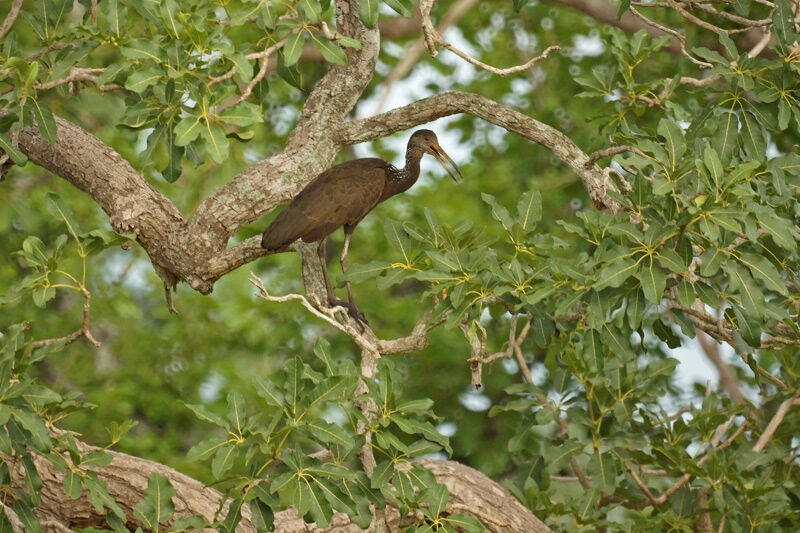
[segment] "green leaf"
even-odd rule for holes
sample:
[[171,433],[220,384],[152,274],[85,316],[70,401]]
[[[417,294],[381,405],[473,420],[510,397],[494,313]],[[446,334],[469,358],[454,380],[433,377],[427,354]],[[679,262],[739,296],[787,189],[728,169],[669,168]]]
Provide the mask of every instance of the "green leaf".
[[743,110],[740,116],[741,122],[741,133],[744,146],[751,158],[761,161],[765,159],[766,155],[766,143],[762,127],[755,118],[755,117],[748,112]]
[[302,52],[303,46],[306,36],[306,30],[302,30],[291,36],[282,49],[282,54],[285,66],[290,67],[297,63]]
[[322,39],[314,33],[310,33],[313,46],[320,51],[327,62],[338,65],[343,65],[347,63],[347,57],[344,51],[337,45],[332,42],[325,39]]
[[82,491],[81,477],[72,469],[68,469],[65,474],[62,484],[65,493],[73,500],[80,498]]
[[706,146],[704,153],[704,163],[714,181],[715,186],[718,191],[720,189],[720,185],[723,180],[724,169],[723,168],[722,163],[717,152],[710,146]]
[[360,283],[368,279],[375,278],[392,267],[391,263],[384,261],[371,261],[370,263],[364,264],[353,264],[348,267],[346,274],[343,278],[345,281],[349,281],[353,283]]
[[618,287],[630,277],[636,273],[638,269],[638,265],[630,258],[622,257],[608,264],[600,271],[595,287],[596,290],[601,290],[607,287]]
[[228,442],[228,439],[222,436],[215,436],[199,442],[190,449],[187,454],[187,459],[190,461],[195,461],[206,460],[213,456],[220,448]]
[[700,270],[700,274],[705,277],[712,277],[717,273],[721,265],[722,260],[727,256],[721,248],[711,247],[704,251],[702,255],[700,256],[702,263]]
[[513,220],[508,210],[498,202],[494,196],[486,193],[482,193],[481,196],[484,202],[490,205],[492,209],[492,216],[502,224],[504,229],[508,232],[510,232],[513,226]]
[[160,63],[163,51],[156,40],[139,38],[138,39],[132,39],[125,44],[120,50],[123,56],[132,59],[137,59],[152,60]]
[[16,407],[8,406],[11,417],[15,419],[31,436],[30,445],[39,451],[44,452],[49,451],[52,445],[48,430],[44,422],[38,415],[33,412],[21,409]]
[[230,422],[232,431],[238,436],[241,437],[246,426],[246,422],[244,404],[244,399],[242,395],[236,391],[233,391],[228,394],[227,399],[228,408],[227,413],[227,418]]
[[177,125],[174,130],[175,142],[178,146],[184,146],[195,140],[201,132],[203,127],[200,117],[190,116],[188,117],[184,117]]
[[484,526],[475,518],[466,514],[451,514],[446,519],[449,524],[460,529],[467,533],[479,533],[485,531]]
[[222,164],[228,158],[229,148],[229,142],[222,127],[216,124],[206,124],[201,133],[206,142],[205,146],[214,161],[218,164]]
[[322,14],[322,8],[320,2],[317,0],[300,0],[299,4],[301,9],[305,15],[308,20],[315,24],[320,22]]
[[27,156],[20,151],[13,145],[9,136],[4,133],[0,134],[0,147],[11,159],[16,165],[24,165],[28,160]]
[[197,404],[188,404],[184,403],[185,406],[191,410],[201,419],[212,423],[226,430],[230,430],[230,427],[228,423],[218,415],[208,410],[205,406]]
[[787,47],[795,42],[797,35],[795,31],[794,12],[787,0],[775,0],[775,10],[773,13],[773,28],[780,44]]
[[270,405],[283,408],[285,404],[284,394],[270,381],[260,376],[255,376],[253,379],[256,389],[257,394],[261,397]]
[[607,494],[613,494],[617,486],[617,474],[613,455],[610,452],[602,454],[597,450],[589,460],[587,468],[592,477],[592,485],[598,488]]
[[538,190],[532,190],[524,193],[517,204],[518,220],[522,228],[525,233],[530,233],[541,219],[542,213],[542,202],[541,195]]
[[786,250],[793,251],[797,249],[797,243],[794,237],[794,228],[792,224],[789,220],[780,217],[773,212],[765,210],[755,211],[755,215],[759,223],[760,227],[767,231],[776,243]]
[[730,161],[738,142],[739,122],[735,113],[729,112],[723,112],[717,119],[718,127],[712,139],[712,145],[718,153],[723,165],[728,164]]
[[151,66],[143,70],[137,71],[128,77],[125,83],[125,88],[136,93],[141,93],[151,86],[158,84],[161,80],[163,73],[160,69],[154,66]]
[[666,118],[662,118],[659,122],[657,129],[658,134],[664,137],[666,146],[669,156],[669,161],[671,170],[675,170],[678,164],[686,150],[686,142],[679,126]]
[[216,450],[212,463],[212,474],[216,480],[220,480],[223,476],[233,465],[238,455],[239,450],[235,444],[231,443],[225,443]]
[[[104,0],[100,5],[100,22],[101,28],[107,29],[110,33],[117,37],[122,36],[127,18],[127,8],[120,5],[119,0]],[[100,83],[106,83],[106,81],[100,81]]]
[[263,114],[261,107],[250,102],[241,102],[235,106],[224,110],[216,115],[217,119],[222,122],[239,126],[250,126],[250,125],[263,122]]
[[434,516],[438,516],[446,510],[446,506],[450,496],[447,488],[445,485],[437,483],[424,491],[423,497],[428,503],[430,512]]
[[375,27],[374,26],[378,20],[380,0],[361,0],[359,3],[359,15],[362,22],[369,28]]
[[660,264],[672,272],[680,274],[687,272],[687,266],[682,258],[671,248],[663,248],[657,255]]
[[739,53],[733,40],[729,37],[727,33],[723,31],[718,31],[718,37],[720,42],[725,49],[731,59],[734,60],[738,59]]
[[112,462],[113,458],[113,454],[99,450],[95,450],[81,457],[80,461],[80,465],[84,467],[87,466],[106,466]]
[[413,0],[384,0],[384,3],[390,7],[403,17],[407,17],[409,18],[413,16]]
[[177,493],[165,476],[153,472],[148,478],[148,485],[142,500],[134,506],[134,515],[146,526],[153,531],[159,530],[159,525],[172,519],[174,512],[174,507],[172,499]]
[[32,104],[32,108],[34,113],[39,131],[43,138],[52,143],[57,142],[57,127],[51,110],[47,105],[29,96],[28,101]]
[[315,419],[305,423],[304,426],[310,433],[313,438],[323,442],[340,446],[344,449],[349,450],[354,447],[355,442],[352,436],[343,428],[335,424],[326,422],[320,419]]
[[784,281],[777,269],[768,259],[763,256],[750,253],[742,252],[738,255],[741,263],[748,267],[752,274],[763,281],[768,289],[775,291],[784,296],[788,296],[788,291]]
[[695,298],[695,294],[694,290],[690,282],[683,280],[678,286],[678,299],[681,304],[685,307],[689,308],[693,305]]

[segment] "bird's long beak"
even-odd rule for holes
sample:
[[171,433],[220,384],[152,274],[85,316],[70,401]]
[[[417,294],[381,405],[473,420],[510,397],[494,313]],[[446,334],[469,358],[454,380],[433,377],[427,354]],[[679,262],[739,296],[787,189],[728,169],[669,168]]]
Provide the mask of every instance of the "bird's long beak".
[[429,153],[434,156],[447,171],[450,176],[456,183],[459,181],[457,177],[447,165],[444,158],[454,167],[459,176],[463,179],[463,175],[457,165],[444,151],[438,144],[432,144],[429,148]]

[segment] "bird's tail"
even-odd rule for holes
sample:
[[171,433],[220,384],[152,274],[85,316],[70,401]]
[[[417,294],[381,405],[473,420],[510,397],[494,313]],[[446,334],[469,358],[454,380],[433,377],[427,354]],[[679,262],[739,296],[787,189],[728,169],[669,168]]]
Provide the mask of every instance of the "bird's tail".
[[270,227],[262,233],[261,247],[271,252],[285,251],[288,247],[288,243],[283,242],[280,235],[276,235],[274,231],[269,231],[273,228]]

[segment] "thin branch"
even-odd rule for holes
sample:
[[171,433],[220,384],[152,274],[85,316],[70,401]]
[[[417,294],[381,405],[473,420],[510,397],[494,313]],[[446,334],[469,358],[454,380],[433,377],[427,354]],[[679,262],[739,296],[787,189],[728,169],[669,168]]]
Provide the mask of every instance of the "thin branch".
[[679,43],[681,54],[700,67],[705,69],[712,68],[712,64],[694,58],[686,49],[686,38],[679,32],[673,29],[658,23],[641,14],[638,10],[631,6],[629,11],[632,13],[644,22],[649,25],[671,35],[676,38]]
[[0,39],[3,39],[10,30],[14,24],[19,14],[21,7],[23,3],[23,0],[13,0],[10,10],[3,22],[0,26]]
[[430,14],[435,0],[421,0],[419,4],[422,17],[422,27],[425,43],[432,57],[436,57],[438,53],[435,46],[441,46],[452,52],[466,61],[487,71],[497,75],[504,76],[525,70],[531,67],[536,63],[544,59],[553,51],[560,50],[560,46],[550,46],[540,55],[531,59],[523,64],[507,68],[497,68],[482,62],[472,57],[444,40],[437,29],[433,25],[430,18]]
[[311,313],[352,338],[361,348],[377,354],[377,350],[375,346],[371,344],[369,340],[363,336],[353,327],[348,324],[344,324],[335,319],[335,314],[338,312],[348,313],[346,309],[340,306],[330,307],[325,307],[321,305],[313,305],[305,296],[298,294],[290,294],[282,296],[274,296],[270,295],[260,278],[259,279],[252,271],[249,280],[259,291],[258,297],[267,301],[276,302],[298,301]]
[[758,453],[763,450],[773,436],[778,427],[781,423],[791,407],[796,406],[800,406],[800,400],[797,398],[800,397],[800,388],[792,395],[792,397],[782,402],[775,414],[770,421],[762,434],[751,450]]
[[[380,99],[375,111],[377,113],[383,110],[392,88],[395,83],[406,76],[417,62],[425,49],[425,39],[421,38],[407,51],[403,57],[385,79]],[[443,33],[451,26],[457,23],[479,0],[459,0],[450,7],[450,8],[436,28],[436,32]]]
[[718,371],[720,385],[727,391],[731,398],[736,403],[743,403],[745,399],[741,386],[730,366],[724,362],[719,350],[719,345],[706,334],[701,332],[697,337],[705,355],[712,363]]
[[84,298],[83,307],[83,319],[81,327],[73,333],[63,337],[39,340],[32,343],[34,348],[41,348],[58,342],[62,342],[66,345],[71,343],[81,337],[85,337],[90,343],[96,347],[100,347],[102,344],[95,339],[90,330],[90,303],[91,293],[84,287],[79,287]]
[[[238,97],[232,98],[216,108],[216,113],[234,106],[248,98],[257,84],[263,79],[267,72],[269,63],[269,57],[286,44],[291,36],[301,30],[299,28],[292,31],[290,35],[268,47],[264,51],[247,56],[248,59],[257,58],[261,58],[261,65],[257,73],[248,84]],[[234,69],[219,78],[212,78],[208,85],[210,86],[219,81],[222,81],[233,76]]]
[[25,533],[25,527],[15,510],[1,501],[0,502],[0,509],[1,507],[6,517],[10,522],[13,533]]
[[654,159],[649,156],[636,147],[628,145],[620,145],[618,146],[614,146],[596,151],[591,154],[585,164],[584,164],[586,168],[590,168],[594,164],[600,159],[627,152],[632,152],[649,159]]

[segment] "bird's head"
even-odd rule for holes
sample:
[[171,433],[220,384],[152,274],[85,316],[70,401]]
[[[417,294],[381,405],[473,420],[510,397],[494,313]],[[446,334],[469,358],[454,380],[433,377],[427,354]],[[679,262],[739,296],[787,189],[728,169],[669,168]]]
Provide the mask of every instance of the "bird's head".
[[455,182],[458,182],[458,178],[454,172],[446,165],[445,158],[454,168],[458,175],[463,179],[463,176],[458,166],[444,151],[438,144],[438,140],[434,132],[430,130],[424,129],[413,133],[409,141],[408,150],[418,150],[424,153],[428,153],[434,156],[442,165]]

